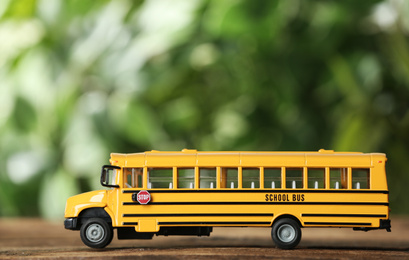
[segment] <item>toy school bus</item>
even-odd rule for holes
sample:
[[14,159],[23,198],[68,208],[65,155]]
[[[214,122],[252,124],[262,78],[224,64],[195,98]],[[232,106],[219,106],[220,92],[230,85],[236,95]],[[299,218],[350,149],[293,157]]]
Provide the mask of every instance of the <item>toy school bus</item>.
[[385,154],[377,153],[368,154],[322,150],[315,152],[200,152],[185,149],[180,152],[163,152],[155,151],[131,154],[111,153],[110,164],[102,167],[101,184],[111,189],[90,192],[74,196],[68,199],[66,204],[64,225],[66,229],[79,230],[82,241],[89,247],[102,248],[109,244],[113,237],[113,229],[117,229],[118,239],[150,239],[155,235],[188,235],[209,236],[213,227],[272,227],[272,239],[279,248],[289,249],[297,246],[301,238],[301,227],[348,227],[357,230],[390,229],[388,193],[385,165],[386,159]]

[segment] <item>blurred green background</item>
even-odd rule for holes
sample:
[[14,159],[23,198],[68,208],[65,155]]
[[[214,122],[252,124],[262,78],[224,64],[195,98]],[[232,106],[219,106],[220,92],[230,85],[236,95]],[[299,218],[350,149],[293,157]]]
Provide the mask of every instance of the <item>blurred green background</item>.
[[384,152],[389,158],[387,166],[392,214],[409,214],[409,2],[396,0],[382,1],[336,1],[154,0],[149,1],[33,0],[1,0],[0,9],[0,216],[40,216],[48,218],[62,218],[67,197],[78,193],[100,188],[99,182],[100,166],[108,163],[110,152],[139,152],[149,150],[179,150],[192,147],[199,150],[302,151],[315,151],[321,148],[343,151]]

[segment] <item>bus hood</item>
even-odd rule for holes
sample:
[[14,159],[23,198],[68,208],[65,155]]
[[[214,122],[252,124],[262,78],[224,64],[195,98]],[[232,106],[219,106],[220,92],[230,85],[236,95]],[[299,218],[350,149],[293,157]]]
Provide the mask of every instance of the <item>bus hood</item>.
[[83,210],[89,208],[95,207],[99,207],[103,208],[107,206],[107,190],[96,190],[98,191],[93,191],[80,194],[73,196],[67,199],[65,210],[65,218],[74,217],[78,217],[79,213]]

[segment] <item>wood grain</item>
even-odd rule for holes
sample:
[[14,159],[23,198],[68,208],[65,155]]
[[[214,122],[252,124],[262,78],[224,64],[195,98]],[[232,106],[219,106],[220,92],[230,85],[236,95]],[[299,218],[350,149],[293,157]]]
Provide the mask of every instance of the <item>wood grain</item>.
[[196,259],[209,258],[224,259],[273,258],[326,259],[331,258],[354,259],[409,259],[409,217],[392,217],[392,233],[382,230],[365,232],[355,231],[349,228],[310,228],[302,229],[303,233],[302,241],[296,249],[290,250],[282,250],[275,248],[270,236],[270,228],[215,228],[210,237],[171,236],[167,237],[159,236],[149,240],[119,240],[115,237],[113,241],[107,248],[100,250],[91,249],[82,244],[78,231],[71,231],[63,229],[63,222],[51,222],[39,219],[0,219],[0,259],[18,259],[22,258],[37,259],[51,258],[72,259],[80,258],[85,259],[99,258],[110,259],[142,258],[157,259]]

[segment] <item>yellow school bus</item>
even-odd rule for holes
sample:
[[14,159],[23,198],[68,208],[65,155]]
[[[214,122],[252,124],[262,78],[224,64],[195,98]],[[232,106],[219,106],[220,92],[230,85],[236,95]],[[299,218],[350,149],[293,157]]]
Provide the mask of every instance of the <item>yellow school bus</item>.
[[386,155],[381,153],[335,152],[330,150],[320,150],[316,152],[201,152],[185,149],[179,152],[166,152],[154,151],[130,154],[111,153],[110,164],[102,167],[101,184],[109,189],[80,194],[67,199],[64,224],[66,229],[79,230],[82,241],[89,247],[102,248],[109,244],[113,237],[113,229],[117,230],[117,239],[150,239],[155,235],[186,235],[209,236],[213,227],[270,227],[273,241],[279,248],[288,249],[297,246],[301,238],[301,227],[346,227],[364,231],[376,229],[385,229],[390,232],[388,189],[385,171]]

